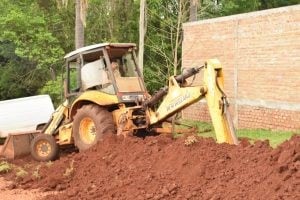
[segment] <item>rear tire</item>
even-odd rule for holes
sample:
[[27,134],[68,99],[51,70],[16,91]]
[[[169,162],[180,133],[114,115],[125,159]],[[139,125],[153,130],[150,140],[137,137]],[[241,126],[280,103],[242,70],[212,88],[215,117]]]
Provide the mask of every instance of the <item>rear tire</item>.
[[44,134],[38,134],[31,142],[31,149],[30,149],[32,157],[36,160],[45,162],[46,161],[52,161],[58,158],[59,153],[59,149],[58,144],[57,144],[55,139],[52,135]]
[[112,114],[105,109],[97,105],[92,104],[90,105],[86,105],[79,109],[76,114],[73,121],[73,134],[75,145],[80,151],[84,151],[88,149],[94,145],[101,140],[104,134],[111,133],[115,133],[115,126],[113,120]]

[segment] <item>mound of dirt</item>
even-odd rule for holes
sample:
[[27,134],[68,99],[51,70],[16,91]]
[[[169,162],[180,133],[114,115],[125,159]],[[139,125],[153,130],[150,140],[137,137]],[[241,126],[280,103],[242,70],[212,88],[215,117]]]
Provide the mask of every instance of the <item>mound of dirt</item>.
[[300,199],[300,136],[295,136],[275,149],[271,148],[267,141],[259,141],[252,145],[246,140],[242,140],[240,145],[217,144],[211,139],[205,139],[192,136],[178,139],[174,139],[164,136],[148,137],[144,139],[135,137],[123,138],[110,135],[86,152],[70,154],[51,164],[47,163],[40,166],[38,178],[28,177],[17,183],[26,188],[42,188],[46,191],[51,190],[61,191],[60,195],[46,197],[49,199],[181,199]]

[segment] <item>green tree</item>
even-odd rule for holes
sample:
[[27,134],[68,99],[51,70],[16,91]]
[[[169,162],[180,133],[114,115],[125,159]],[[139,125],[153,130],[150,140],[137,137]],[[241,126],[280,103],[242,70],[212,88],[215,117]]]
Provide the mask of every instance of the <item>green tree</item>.
[[260,6],[260,0],[223,0],[222,3],[221,7],[222,11],[222,15],[229,15],[242,13],[254,11],[259,10]]
[[49,31],[48,26],[43,13],[36,1],[30,0],[19,2],[4,0],[0,2],[0,9],[1,13],[0,18],[0,27],[2,31],[0,34],[0,46],[3,49],[9,46],[9,53],[5,50],[1,51],[1,56],[8,60],[1,63],[1,80],[0,84],[1,92],[1,99],[13,98],[23,96],[34,95],[44,82],[49,75],[50,70],[54,71],[60,63],[60,59],[64,52],[55,36]]
[[56,107],[60,105],[63,101],[63,89],[62,87],[63,83],[62,76],[57,76],[56,79],[47,81],[44,85],[39,91],[42,94],[50,94],[51,96],[52,101]]
[[89,12],[87,13],[86,36],[86,43],[91,44],[103,42],[132,42],[136,43],[138,40],[138,19],[139,15],[138,11],[139,7],[139,2],[132,0],[89,0]]
[[299,0],[220,0],[219,3],[220,10],[222,15],[229,15],[243,13],[254,11],[267,9],[285,6],[291,5],[298,4],[300,3]]
[[40,74],[44,74],[46,72],[42,69],[35,69],[35,65],[27,59],[20,57],[15,54],[15,44],[11,42],[7,41],[2,41],[0,44],[0,100],[2,100],[20,97],[29,96],[36,93],[39,88],[44,80],[42,75],[41,77]]
[[[0,99],[12,98],[37,94],[37,91],[51,93],[54,99],[58,99],[62,90],[61,77],[64,53],[75,49],[75,0],[64,5],[60,4],[68,1],[64,0],[29,0],[17,1],[1,0],[0,5],[0,26],[1,30],[0,35]],[[173,0],[169,1],[159,0],[147,1],[147,33],[145,39],[144,73],[147,86],[151,93],[167,83],[167,77],[179,73],[181,58],[182,23],[188,21],[190,2],[198,4],[193,9],[193,15],[200,19],[204,19],[284,6],[298,4],[299,0],[207,0]],[[85,32],[85,45],[105,42],[138,42],[139,1],[135,0],[89,0],[89,9],[87,14]],[[84,0],[79,2],[88,2]]]
[[[43,13],[39,9],[38,5],[32,1],[28,0],[23,2],[11,3],[11,1],[3,0],[0,5],[1,8],[0,25],[1,30],[5,30],[0,33],[0,41],[4,41],[4,40],[13,42],[16,46],[15,52],[18,56],[26,58],[35,63],[36,63],[38,68],[47,68],[55,66],[58,62],[60,58],[64,51],[60,48],[59,41],[54,37],[52,33],[47,30],[47,24],[44,18]],[[26,6],[26,3],[30,3],[30,6]]]
[[[177,70],[181,68],[181,45],[183,37],[182,27],[182,23],[188,21],[189,11],[189,6],[188,1],[179,0],[171,1],[154,0],[148,2],[147,19],[147,32],[145,40],[145,53],[144,74],[147,86],[151,92],[152,92],[167,84],[168,77],[172,75],[177,74]],[[154,78],[152,77],[160,77],[160,79]]]

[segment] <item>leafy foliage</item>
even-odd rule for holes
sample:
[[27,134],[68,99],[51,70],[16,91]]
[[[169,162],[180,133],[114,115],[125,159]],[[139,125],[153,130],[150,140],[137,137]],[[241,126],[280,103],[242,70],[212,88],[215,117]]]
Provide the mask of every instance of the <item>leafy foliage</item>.
[[34,93],[41,87],[41,83],[43,83],[43,77],[39,74],[46,74],[46,71],[42,69],[36,69],[34,64],[27,59],[19,57],[15,53],[15,44],[9,41],[0,42],[0,99],[4,100],[7,99],[32,95]]
[[[12,4],[5,0],[1,2],[1,11],[2,15],[0,18],[0,27],[3,32],[1,32],[0,39],[1,41],[5,41],[4,40],[13,42],[16,45],[15,54],[20,57],[25,58],[36,64],[37,68],[45,68],[53,66],[57,63],[61,56],[64,52],[59,45],[59,41],[54,37],[52,33],[47,30],[47,24],[43,14],[39,9],[38,5],[28,0],[24,2],[20,2]],[[25,6],[24,3],[31,3],[30,6]],[[9,5],[9,9],[8,7],[4,5]]]
[[[61,102],[62,82],[61,77],[63,61],[63,54],[74,49],[75,5],[75,1],[69,0],[67,6],[60,6],[57,0],[29,0],[17,1],[1,0],[0,5],[0,51],[0,100],[33,95],[40,93],[49,93],[57,104]],[[169,1],[157,0],[147,1],[147,31],[145,41],[144,77],[147,87],[151,93],[155,91],[167,83],[167,77],[176,74],[180,68],[181,54],[182,30],[181,23],[188,21],[189,1],[183,0],[173,0]],[[86,45],[104,42],[132,42],[137,43],[138,39],[139,1],[135,0],[89,0],[85,31]],[[199,0],[198,13],[198,19],[204,19],[277,7],[298,4],[300,0]]]
[[0,18],[0,27],[3,31],[0,33],[1,55],[0,54],[1,61],[0,98],[5,99],[31,95],[36,94],[38,89],[42,86],[45,81],[45,77],[49,77],[49,69],[55,70],[55,68],[59,65],[59,61],[64,53],[63,49],[60,47],[59,42],[48,29],[48,25],[43,12],[39,8],[37,3],[32,0],[20,1],[12,1],[4,0],[0,2],[0,9],[1,13]]
[[[166,1],[156,0],[148,3],[147,18],[147,30],[145,42],[145,69],[144,73],[147,86],[151,92],[152,92],[163,86],[167,83],[167,78],[172,75],[177,74],[176,72],[180,67],[181,44],[183,37],[182,26],[182,22],[187,21],[187,1],[175,0],[177,1]],[[160,77],[160,79],[154,78],[152,77]]]
[[254,11],[259,9],[260,5],[260,0],[223,0],[222,3],[222,14],[225,15],[229,15],[242,13]]
[[223,15],[229,15],[242,13],[260,10],[274,8],[278,7],[291,5],[300,3],[299,2],[299,0],[222,0],[220,1],[221,13]]
[[63,89],[62,87],[63,83],[62,76],[57,76],[56,79],[47,81],[44,85],[39,91],[39,93],[44,94],[50,94],[51,96],[52,102],[53,102],[55,106],[57,106],[64,100],[62,99]]
[[138,7],[139,5],[137,1],[131,0],[123,1],[125,0],[90,0],[89,3],[90,4],[88,13],[86,30],[87,44],[97,43],[104,42],[132,42],[136,43],[138,40],[138,16],[139,18]]

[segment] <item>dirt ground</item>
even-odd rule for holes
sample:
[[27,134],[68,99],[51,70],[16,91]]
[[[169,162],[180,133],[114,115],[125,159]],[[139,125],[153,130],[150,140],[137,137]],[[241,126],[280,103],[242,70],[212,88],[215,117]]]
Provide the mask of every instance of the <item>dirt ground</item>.
[[1,176],[14,182],[5,188],[0,190],[1,200],[4,195],[17,194],[20,189],[34,190],[33,195],[36,199],[132,199],[235,199],[300,199],[300,136],[295,136],[275,149],[271,148],[267,141],[259,141],[252,145],[246,140],[242,140],[240,145],[217,144],[211,139],[205,139],[192,136],[175,139],[162,135],[143,138],[133,137],[123,138],[110,135],[86,152],[68,154],[53,163],[37,163],[28,158],[14,161],[15,166],[23,166],[29,173],[21,178],[16,178],[14,171]]
[[13,184],[11,181],[8,181],[6,180],[2,177],[0,177],[0,196],[2,200],[14,200],[18,199],[27,200],[38,200],[43,198],[47,195],[49,195],[49,193],[41,192],[38,190],[37,189],[33,190],[15,189],[11,188]]

